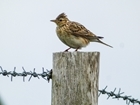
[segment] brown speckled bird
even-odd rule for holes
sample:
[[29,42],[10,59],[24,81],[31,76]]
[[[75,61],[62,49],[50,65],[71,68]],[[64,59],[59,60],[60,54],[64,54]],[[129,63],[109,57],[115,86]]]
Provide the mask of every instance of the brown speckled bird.
[[72,48],[77,49],[74,51],[78,51],[76,50],[83,48],[81,47],[85,47],[91,42],[96,42],[101,43],[112,48],[113,48],[113,47],[101,41],[100,39],[104,38],[100,36],[97,36],[86,28],[81,24],[73,21],[70,21],[64,13],[62,13],[54,20],[50,20],[55,23],[56,23],[57,26],[56,31],[57,35],[62,42],[68,46],[70,47],[64,51],[67,51]]

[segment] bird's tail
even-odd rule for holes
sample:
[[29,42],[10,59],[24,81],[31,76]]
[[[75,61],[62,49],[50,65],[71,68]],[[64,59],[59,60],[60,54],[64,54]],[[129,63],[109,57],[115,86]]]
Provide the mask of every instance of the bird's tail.
[[114,48],[112,46],[105,43],[100,40],[101,39],[105,38],[101,36],[97,36],[97,38],[98,38],[96,42],[103,44],[109,47]]
[[101,39],[105,38],[101,36],[97,36],[97,38]]
[[103,42],[98,39],[98,41],[97,42],[105,45],[109,47],[114,48],[112,46]]
[[90,41],[93,42],[97,42],[105,45],[109,47],[114,48],[112,46],[105,43],[100,40],[101,39],[105,38],[101,36],[98,36],[90,38]]

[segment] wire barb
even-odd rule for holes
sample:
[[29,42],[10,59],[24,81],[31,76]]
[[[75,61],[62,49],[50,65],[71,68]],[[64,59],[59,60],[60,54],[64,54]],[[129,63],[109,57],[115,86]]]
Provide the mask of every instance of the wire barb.
[[0,65],[1,72],[0,70],[0,75],[6,76],[10,77],[8,76],[11,75],[11,81],[13,81],[13,77],[20,76],[24,77],[23,78],[23,81],[25,81],[25,77],[30,76],[28,81],[30,81],[32,77],[37,77],[39,80],[40,78],[39,77],[41,77],[49,82],[52,77],[51,74],[52,76],[52,68],[50,71],[48,70],[45,71],[43,67],[42,70],[44,72],[40,73],[36,73],[35,71],[35,67],[33,70],[34,71],[26,72],[24,67],[22,67],[23,71],[22,73],[17,73],[16,71],[16,67],[14,67],[14,70],[9,72],[7,70],[3,70],[3,69]]
[[107,87],[107,85],[104,89],[100,90],[98,90],[99,92],[99,97],[102,93],[103,95],[106,94],[108,95],[107,99],[110,99],[108,98],[112,97],[112,99],[119,99],[117,100],[122,99],[127,102],[125,103],[128,105],[131,103],[133,104],[133,105],[137,103],[138,104],[140,105],[140,101],[137,99],[131,98],[131,96],[125,96],[127,95],[123,96],[124,92],[121,92],[121,91],[120,87],[118,93],[115,93],[116,89],[116,88],[112,91],[108,92],[107,90],[106,92]]
[[[14,70],[9,72],[6,70],[4,70],[0,65],[0,75],[7,76],[8,78],[10,74],[11,78],[11,81],[13,81],[13,77],[15,77],[19,76],[23,77],[23,81],[25,81],[25,77],[30,76],[28,80],[29,81],[30,81],[32,77],[40,79],[40,77],[41,77],[47,81],[49,82],[51,78],[52,80],[52,69],[50,70],[45,69],[47,70],[45,70],[43,66],[42,69],[42,73],[36,73],[35,69],[34,67],[33,71],[27,72],[26,71],[24,67],[22,67],[23,71],[22,73],[17,73],[16,71],[16,67],[14,67]],[[105,93],[108,97],[107,98],[108,100],[111,96],[113,100],[114,99],[119,99],[117,100],[122,99],[127,102],[125,103],[128,105],[131,103],[133,104],[133,105],[137,103],[138,104],[140,105],[140,101],[137,99],[131,97],[131,96],[124,95],[123,96],[124,92],[121,92],[121,88],[120,87],[118,93],[115,93],[116,89],[116,88],[112,91],[108,92],[107,90],[106,92],[107,87],[107,85],[104,89],[100,90],[98,90],[99,94],[98,96],[102,95],[101,94],[105,95]]]

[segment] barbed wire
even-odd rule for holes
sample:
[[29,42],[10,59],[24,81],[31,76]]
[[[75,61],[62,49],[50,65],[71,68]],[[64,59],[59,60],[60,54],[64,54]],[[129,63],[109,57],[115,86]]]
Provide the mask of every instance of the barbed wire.
[[[1,72],[0,70],[0,75],[7,76],[7,77],[11,76],[11,82],[13,79],[13,77],[19,76],[23,77],[23,81],[25,81],[25,77],[30,76],[28,80],[29,81],[30,81],[32,77],[38,78],[38,80],[40,76],[41,77],[49,82],[50,79],[52,79],[52,69],[50,70],[45,69],[47,70],[45,70],[42,66],[42,73],[37,73],[35,72],[35,68],[32,70],[34,71],[26,72],[24,67],[22,67],[23,71],[22,73],[18,73],[16,72],[16,68],[15,66],[13,71],[9,71],[5,70],[0,66]],[[107,98],[108,100],[111,96],[113,100],[114,99],[122,99],[127,102],[125,103],[128,105],[131,103],[133,104],[133,105],[137,103],[138,104],[140,105],[140,101],[137,99],[130,97],[132,96],[122,95],[125,93],[120,91],[122,90],[120,88],[117,94],[116,92],[115,94],[116,88],[112,91],[108,92],[107,90],[106,92],[107,87],[107,85],[104,89],[100,90],[98,90],[99,94],[99,97],[102,93],[104,95],[105,93],[108,97]]]
[[25,77],[30,76],[28,80],[29,81],[30,81],[32,77],[37,77],[35,78],[41,79],[38,77],[41,77],[49,82],[49,81],[52,77],[52,69],[50,70],[45,69],[47,70],[45,70],[43,66],[42,69],[42,73],[37,73],[36,74],[35,69],[34,67],[33,71],[27,72],[26,71],[24,67],[22,67],[23,71],[22,73],[18,73],[16,72],[16,68],[15,66],[13,71],[9,71],[5,70],[0,66],[1,71],[0,72],[1,75],[9,77],[10,74],[11,78],[11,82],[13,79],[13,77],[20,76],[24,77],[23,78],[23,81],[25,81]]
[[140,101],[137,99],[131,97],[131,96],[124,95],[123,96],[124,92],[121,92],[121,88],[120,87],[118,93],[115,93],[116,89],[116,88],[112,91],[108,92],[107,90],[106,92],[107,87],[107,85],[104,89],[100,90],[98,90],[99,92],[99,97],[101,94],[105,94],[109,97],[107,97],[108,100],[111,96],[113,100],[114,99],[122,99],[127,102],[125,103],[128,105],[131,103],[133,104],[133,105],[137,103],[138,104],[140,105]]

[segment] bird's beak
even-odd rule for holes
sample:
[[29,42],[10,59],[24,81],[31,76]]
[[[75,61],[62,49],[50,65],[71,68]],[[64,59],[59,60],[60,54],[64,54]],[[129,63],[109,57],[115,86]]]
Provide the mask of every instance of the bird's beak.
[[56,23],[56,20],[49,20],[52,22]]

